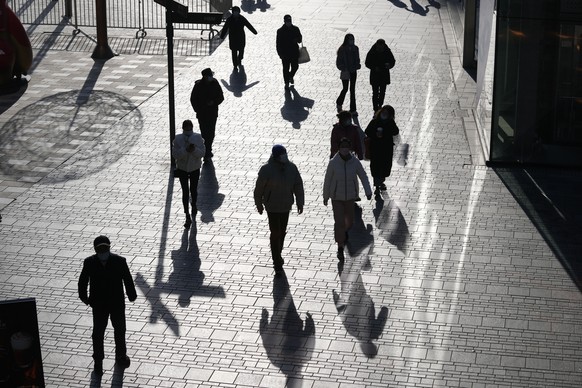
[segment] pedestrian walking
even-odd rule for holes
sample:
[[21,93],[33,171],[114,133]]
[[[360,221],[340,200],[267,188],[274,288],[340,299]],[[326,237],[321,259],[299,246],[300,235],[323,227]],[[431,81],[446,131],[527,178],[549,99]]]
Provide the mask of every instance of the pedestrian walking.
[[267,163],[260,168],[254,191],[254,201],[259,214],[263,214],[265,208],[267,212],[270,232],[270,244],[274,268],[277,276],[282,276],[284,260],[281,256],[290,212],[295,201],[299,215],[303,213],[304,197],[303,181],[298,169],[295,164],[289,161],[287,151],[283,145],[275,145],[272,149],[272,153]]
[[190,101],[196,115],[199,125],[201,134],[205,142],[206,151],[204,159],[207,160],[213,157],[213,143],[215,136],[216,125],[218,116],[218,107],[224,101],[224,97],[222,89],[218,81],[214,77],[214,72],[209,68],[202,70],[202,78],[196,81],[192,90]]
[[340,142],[339,150],[329,162],[327,168],[324,181],[323,192],[323,202],[326,207],[331,197],[334,220],[334,237],[338,247],[337,256],[341,264],[345,260],[344,249],[348,236],[348,231],[353,224],[354,220],[354,205],[355,201],[359,196],[359,190],[358,177],[362,184],[367,198],[371,199],[372,193],[367,175],[360,161],[351,154],[352,145],[349,139],[343,138]]
[[374,195],[379,195],[381,191],[386,191],[385,178],[390,176],[393,160],[393,151],[394,145],[393,136],[399,135],[399,129],[395,122],[395,112],[393,106],[387,105],[379,110],[370,122],[365,131],[369,149],[370,168],[375,188]]
[[[205,142],[201,135],[193,132],[193,124],[191,120],[185,120],[182,125],[183,133],[176,136],[173,142],[172,153],[176,163],[176,169],[174,173],[179,179],[182,192],[182,199],[183,207],[186,218],[184,227],[189,228],[192,223],[192,219],[196,217],[197,211],[197,193],[200,174],[200,170],[202,163],[202,159],[206,153]],[[192,217],[189,212],[189,206],[190,198],[192,205]]]
[[386,87],[391,82],[390,77],[390,70],[395,66],[395,59],[392,52],[383,39],[378,39],[366,55],[365,66],[370,69],[370,83],[372,87],[372,92],[373,108],[375,112],[383,106],[385,97]]
[[340,141],[344,138],[350,139],[351,144],[351,152],[356,154],[359,160],[363,160],[363,150],[360,133],[361,129],[357,126],[353,124],[351,112],[346,111],[342,111],[337,115],[338,119],[338,123],[334,124],[332,129],[330,141],[331,145],[330,160],[339,150]]
[[224,39],[227,33],[229,34],[229,46],[232,56],[233,70],[237,71],[242,64],[242,60],[244,56],[244,49],[246,44],[245,27],[249,29],[253,34],[257,34],[256,30],[244,16],[240,15],[241,10],[237,5],[232,8],[232,15],[226,19],[225,23],[220,35],[220,39]]
[[342,89],[336,101],[337,111],[339,112],[344,108],[342,108],[349,86],[350,96],[350,108],[349,110],[352,115],[357,115],[355,88],[357,76],[357,72],[361,67],[359,49],[355,44],[355,39],[353,34],[345,34],[344,41],[337,51],[336,65],[340,72],[340,78],[342,82]]
[[[115,351],[116,364],[124,369],[130,366],[130,360],[127,354],[125,335],[126,331],[124,286],[128,298],[131,302],[135,301],[137,296],[135,286],[125,258],[110,252],[110,240],[105,236],[98,236],[94,241],[94,247],[96,254],[85,259],[78,283],[78,293],[81,300],[92,308],[93,316],[93,330],[92,335],[94,370],[97,375],[103,375],[104,343],[104,336],[109,318],[114,329]],[[86,292],[89,285],[89,294]]]
[[298,69],[299,49],[299,43],[302,43],[302,36],[298,27],[292,24],[292,17],[289,15],[284,15],[284,25],[277,30],[276,45],[277,53],[282,62],[283,70],[283,77],[285,85],[285,88],[289,88],[289,84],[294,84],[294,77]]

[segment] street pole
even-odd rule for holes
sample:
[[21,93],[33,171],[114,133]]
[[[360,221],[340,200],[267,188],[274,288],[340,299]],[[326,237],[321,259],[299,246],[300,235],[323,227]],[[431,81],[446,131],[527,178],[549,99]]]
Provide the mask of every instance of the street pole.
[[168,7],[166,10],[166,31],[167,43],[168,75],[169,110],[170,142],[170,158],[171,166],[174,167],[175,163],[172,154],[172,146],[175,135],[175,108],[174,85],[174,71],[173,48],[173,29],[172,12]]
[[97,45],[95,48],[91,57],[94,59],[104,59],[106,60],[112,58],[115,54],[108,44],[107,31],[107,21],[106,4],[106,0],[96,0],[95,4],[96,8],[96,16],[97,38]]

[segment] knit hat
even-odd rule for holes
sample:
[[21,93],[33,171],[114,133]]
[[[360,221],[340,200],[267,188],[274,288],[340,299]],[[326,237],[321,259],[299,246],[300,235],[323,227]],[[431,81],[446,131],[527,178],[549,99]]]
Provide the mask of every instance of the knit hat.
[[201,73],[203,77],[204,76],[213,76],[214,72],[209,68],[204,68],[206,69],[203,69]]
[[279,144],[275,145],[274,145],[272,149],[272,156],[275,158],[287,153],[286,148],[283,146]]
[[94,248],[96,248],[100,246],[105,246],[110,247],[110,240],[105,236],[102,235],[95,238],[94,243]]

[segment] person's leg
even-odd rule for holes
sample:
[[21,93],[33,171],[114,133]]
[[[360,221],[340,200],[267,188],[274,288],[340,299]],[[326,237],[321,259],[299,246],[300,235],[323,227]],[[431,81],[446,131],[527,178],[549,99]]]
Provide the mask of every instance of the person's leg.
[[281,256],[282,248],[281,244],[282,236],[284,232],[282,222],[281,213],[267,212],[269,222],[270,236],[270,246],[272,254],[272,258],[275,269],[277,271],[281,269],[284,262]]
[[231,47],[231,57],[233,66],[235,71],[238,65],[238,54],[236,49],[232,49]]
[[357,76],[357,72],[352,72],[354,73],[350,73],[349,87],[350,93],[350,112],[355,112],[357,111],[356,100],[355,88]]
[[182,202],[185,215],[189,213],[189,182],[187,174],[188,173],[184,173],[183,176],[180,176],[179,179],[182,192]]
[[112,309],[110,316],[112,324],[114,331],[115,349],[116,359],[123,367],[127,361],[127,353],[126,342],[125,338],[126,330],[125,311],[123,306]]
[[279,246],[280,248],[279,256],[281,256],[282,250],[284,246],[284,242],[286,234],[286,229],[288,225],[289,216],[289,212],[285,212],[287,213],[280,213],[280,227],[282,232],[280,236]]
[[189,173],[190,195],[190,196],[192,203],[192,215],[195,216],[197,212],[197,194],[198,186],[200,175],[200,168]]
[[345,97],[347,93],[348,89],[349,80],[341,80],[342,82],[342,89],[336,101],[337,108],[338,112],[342,109],[342,106],[345,100]]
[[239,66],[242,65],[242,60],[244,57],[244,47],[241,47],[238,51],[238,56],[237,61],[238,59],[238,64]]
[[384,104],[385,94],[387,85],[386,84],[382,84],[378,86],[380,87],[379,88],[378,100],[379,108],[381,108]]
[[355,201],[353,200],[346,200],[348,201],[343,201],[344,209],[344,223],[345,227],[344,238],[348,230],[352,227],[354,220],[354,211],[355,205],[354,207]]
[[285,58],[282,58],[283,77],[285,85],[288,86],[289,82],[290,75],[289,74],[289,69],[291,65],[291,64],[289,60]]
[[207,117],[203,119],[199,118],[198,117],[198,121],[201,135],[204,140],[205,144],[206,154],[208,154],[210,138],[209,140],[210,135],[209,124]]
[[102,361],[104,358],[104,336],[108,321],[109,313],[106,309],[100,308],[93,308],[93,329],[92,334],[93,356],[92,356],[95,362],[96,370],[98,365],[102,367]]
[[289,82],[292,84],[294,84],[294,77],[297,71],[299,66],[298,62],[298,58],[295,58],[291,60],[290,63],[291,68],[289,76]]
[[199,119],[200,131],[203,138],[205,142],[205,150],[206,148],[205,158],[213,157],[212,147],[215,136],[215,130],[217,121],[217,117],[210,117],[212,118]]
[[378,85],[374,83],[372,85],[371,83],[372,91],[372,97],[373,109],[375,113],[378,109],[378,93],[379,95]]

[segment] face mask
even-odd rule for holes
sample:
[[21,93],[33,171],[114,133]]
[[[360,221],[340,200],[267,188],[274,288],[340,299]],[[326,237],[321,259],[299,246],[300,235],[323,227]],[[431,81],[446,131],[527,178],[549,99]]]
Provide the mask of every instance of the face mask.
[[387,120],[389,117],[390,116],[386,113],[381,113],[380,118],[383,120]]
[[105,261],[107,260],[109,256],[109,252],[99,252],[101,253],[97,253],[97,257],[98,257],[100,261]]
[[207,81],[212,81],[213,80],[213,76],[208,76],[206,77]]
[[183,133],[186,137],[188,137],[192,135],[193,134],[193,130],[184,130]]
[[344,157],[348,156],[350,153],[350,149],[348,148],[340,148],[339,151],[340,155]]
[[292,22],[291,21],[287,21],[286,20],[285,25],[288,27],[292,26]]
[[288,158],[287,154],[283,154],[278,157],[279,162],[284,163],[288,162]]
[[353,40],[348,40],[348,44],[350,45],[354,45],[355,41]]
[[344,120],[343,122],[342,120],[342,124],[343,126],[347,126],[351,125],[352,121],[351,123],[351,120]]

